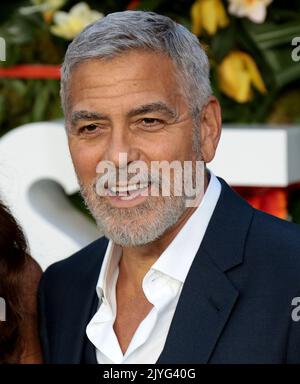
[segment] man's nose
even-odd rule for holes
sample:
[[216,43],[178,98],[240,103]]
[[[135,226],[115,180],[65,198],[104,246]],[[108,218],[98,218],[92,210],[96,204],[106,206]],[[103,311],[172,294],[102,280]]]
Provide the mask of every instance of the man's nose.
[[133,138],[127,133],[115,132],[111,134],[111,138],[108,144],[106,154],[106,160],[110,161],[114,164],[116,168],[121,168],[125,167],[129,163],[139,159],[139,155],[137,150],[134,146]]

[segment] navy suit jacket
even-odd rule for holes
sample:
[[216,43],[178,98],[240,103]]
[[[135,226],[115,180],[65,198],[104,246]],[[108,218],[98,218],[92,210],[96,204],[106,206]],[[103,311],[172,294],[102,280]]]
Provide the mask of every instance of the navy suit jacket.
[[[300,322],[292,321],[292,299],[300,296],[300,227],[254,209],[233,191],[223,180],[219,179],[222,185],[222,189],[220,197],[200,247],[196,255],[185,282],[171,325],[164,348],[157,363],[300,363]],[[96,363],[95,349],[86,337],[85,328],[96,311],[98,301],[95,289],[108,242],[107,238],[100,238],[74,255],[49,267],[42,277],[39,291],[40,327],[45,363]]]

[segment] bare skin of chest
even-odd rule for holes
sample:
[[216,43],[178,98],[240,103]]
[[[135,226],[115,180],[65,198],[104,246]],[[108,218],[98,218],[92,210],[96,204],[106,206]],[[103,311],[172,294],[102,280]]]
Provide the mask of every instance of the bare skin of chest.
[[114,330],[119,342],[123,355],[125,353],[135,332],[140,324],[148,314],[153,306],[147,299],[143,292],[142,288],[137,292],[132,293],[132,290],[122,279],[118,279],[116,290],[117,313],[114,325]]

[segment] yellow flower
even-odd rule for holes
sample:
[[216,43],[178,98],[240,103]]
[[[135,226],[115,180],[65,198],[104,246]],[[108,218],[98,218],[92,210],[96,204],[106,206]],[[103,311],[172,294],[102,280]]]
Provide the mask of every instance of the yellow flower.
[[266,88],[255,62],[248,54],[240,51],[233,51],[226,56],[218,68],[219,87],[229,97],[240,103],[244,103],[249,101],[253,98],[253,93],[251,87],[252,86],[258,90],[262,94],[266,93]]
[[61,11],[57,11],[54,15],[53,19],[55,24],[51,28],[51,32],[56,35],[64,38],[71,41],[74,37],[78,34],[88,25],[103,17],[103,14],[93,10],[84,2],[80,2],[74,6],[70,9],[69,13]]
[[252,21],[256,23],[263,23],[266,17],[266,7],[274,0],[229,0],[229,13],[239,17],[248,17]]
[[204,29],[209,35],[214,35],[218,28],[222,28],[227,26],[229,24],[229,20],[227,16],[223,5],[221,0],[196,0],[191,9],[192,27],[192,32],[196,35],[200,35]]

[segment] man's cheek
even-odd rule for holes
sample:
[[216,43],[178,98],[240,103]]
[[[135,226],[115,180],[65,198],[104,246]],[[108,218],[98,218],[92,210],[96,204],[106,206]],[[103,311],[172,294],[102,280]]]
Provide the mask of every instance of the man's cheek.
[[72,156],[73,164],[77,175],[84,184],[88,183],[96,177],[96,165],[97,163],[92,160],[93,159],[82,157],[84,156]]
[[77,146],[78,147],[73,147],[71,150],[71,154],[73,161],[75,167],[82,172],[86,172],[88,173],[92,172],[96,173],[96,167],[97,163],[98,163],[96,154],[94,154],[84,148],[81,148]]

